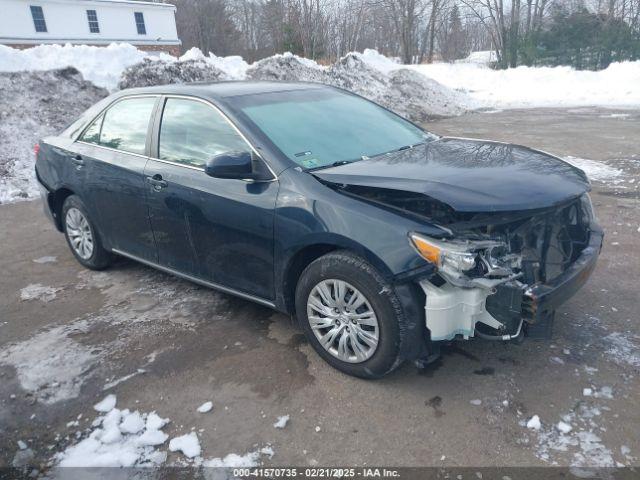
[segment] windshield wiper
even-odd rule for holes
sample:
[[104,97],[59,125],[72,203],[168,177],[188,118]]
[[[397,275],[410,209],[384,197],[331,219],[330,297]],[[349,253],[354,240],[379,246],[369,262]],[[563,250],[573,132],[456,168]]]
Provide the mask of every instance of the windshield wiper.
[[356,161],[361,160],[361,158],[353,160],[342,160],[334,162],[330,164],[320,166],[307,169],[305,170],[308,171],[314,171],[318,170],[323,169],[340,166],[355,162]]

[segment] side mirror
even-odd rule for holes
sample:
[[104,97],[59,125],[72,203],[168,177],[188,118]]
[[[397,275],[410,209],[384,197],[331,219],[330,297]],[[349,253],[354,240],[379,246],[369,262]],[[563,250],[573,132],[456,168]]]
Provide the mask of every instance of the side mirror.
[[245,179],[252,178],[252,156],[250,152],[228,152],[214,156],[205,164],[205,173],[210,176],[215,178],[238,179]]

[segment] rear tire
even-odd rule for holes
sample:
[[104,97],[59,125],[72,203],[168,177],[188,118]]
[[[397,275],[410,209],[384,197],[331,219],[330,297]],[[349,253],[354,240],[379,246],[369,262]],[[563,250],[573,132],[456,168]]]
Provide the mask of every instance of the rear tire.
[[65,199],[62,208],[62,219],[63,231],[68,244],[71,251],[80,264],[89,269],[96,270],[103,270],[113,263],[113,255],[104,248],[99,233],[89,215],[85,205],[77,195],[71,195]]
[[393,289],[372,265],[362,258],[347,251],[336,251],[322,256],[307,266],[301,275],[296,288],[296,314],[301,327],[312,346],[323,359],[335,368],[350,375],[367,379],[381,378],[402,364],[401,344],[405,321],[400,303]]

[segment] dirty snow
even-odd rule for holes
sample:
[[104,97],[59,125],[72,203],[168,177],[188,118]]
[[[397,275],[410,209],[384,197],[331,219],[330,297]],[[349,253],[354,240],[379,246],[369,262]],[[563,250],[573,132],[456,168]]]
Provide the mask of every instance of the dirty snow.
[[[140,62],[150,54],[137,49],[132,45],[124,43],[114,44],[103,47],[80,45],[42,45],[20,51],[0,44],[0,71],[5,72],[33,71],[61,69],[70,66],[76,67],[85,79],[102,88],[113,89],[117,84],[124,69],[131,65]],[[171,57],[169,55],[163,54],[159,58]]]
[[[25,72],[3,73],[2,61],[0,63],[0,151],[0,204],[33,198],[39,195],[34,172],[34,159],[33,149],[38,139],[58,132],[94,103],[106,96],[108,92],[83,79],[79,72],[73,68],[43,72]],[[7,48],[0,45],[0,52]]]
[[21,301],[39,300],[43,302],[47,303],[55,299],[57,293],[62,288],[46,286],[38,283],[36,284],[31,284],[21,289],[20,294]]
[[171,439],[169,445],[169,450],[172,452],[182,452],[187,458],[194,458],[200,456],[201,452],[201,447],[196,432],[190,432],[190,433]]

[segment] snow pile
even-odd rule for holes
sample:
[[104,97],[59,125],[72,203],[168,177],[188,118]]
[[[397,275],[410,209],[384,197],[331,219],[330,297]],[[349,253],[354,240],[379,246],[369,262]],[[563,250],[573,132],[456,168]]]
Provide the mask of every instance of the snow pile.
[[607,181],[614,180],[623,175],[623,171],[601,162],[592,160],[579,158],[571,156],[563,157],[563,160],[570,164],[583,170],[591,181],[599,181],[603,182]]
[[122,410],[115,408],[116,400],[115,396],[110,395],[94,407],[98,411],[105,414],[96,419],[92,424],[93,429],[87,438],[59,453],[54,458],[55,463],[61,467],[116,467],[149,466],[162,464],[166,459],[166,452],[158,451],[155,447],[164,444],[169,436],[161,430],[170,420],[159,417],[155,412],[148,413],[132,412],[127,409]]
[[[80,45],[42,45],[23,50],[14,49],[0,44],[0,72],[36,71],[58,69],[72,66],[80,72],[85,79],[100,87],[111,89],[116,85],[124,69],[131,65],[138,63],[151,54],[137,49],[132,45],[124,43],[114,43],[104,47]],[[166,54],[160,54],[159,58],[174,58]]]
[[640,106],[640,61],[613,63],[603,71],[578,71],[566,66],[556,67],[528,67],[524,66],[505,70],[495,70],[479,64],[469,63],[417,65],[404,66],[435,80],[448,88],[465,92],[481,106],[488,108],[524,108],[582,106]]
[[[419,122],[434,118],[463,114],[472,102],[463,94],[451,90],[415,72],[405,69],[393,71],[389,65],[400,66],[373,51],[368,50],[366,54],[350,53],[329,67],[322,67],[313,62],[291,54],[277,55],[257,62],[247,70],[247,78],[255,80],[288,81],[304,81],[321,83],[338,87],[353,92],[378,103],[414,121]],[[389,75],[377,68],[387,69]]]
[[289,53],[276,55],[260,60],[249,67],[246,71],[246,79],[251,80],[280,81],[300,81],[317,82],[322,83],[325,78],[325,69],[314,62]]
[[146,58],[141,62],[129,67],[123,72],[118,86],[120,89],[168,84],[173,83],[204,82],[212,82],[229,79],[223,71],[207,62],[205,58],[197,59],[179,60],[175,61],[171,59],[163,60]]
[[57,132],[63,128],[89,107],[108,94],[107,90],[102,89],[83,79],[82,75],[74,68],[68,68],[43,72],[28,72],[0,73],[0,162],[0,204],[34,197],[38,195],[37,185],[35,181],[33,148],[38,139]]

